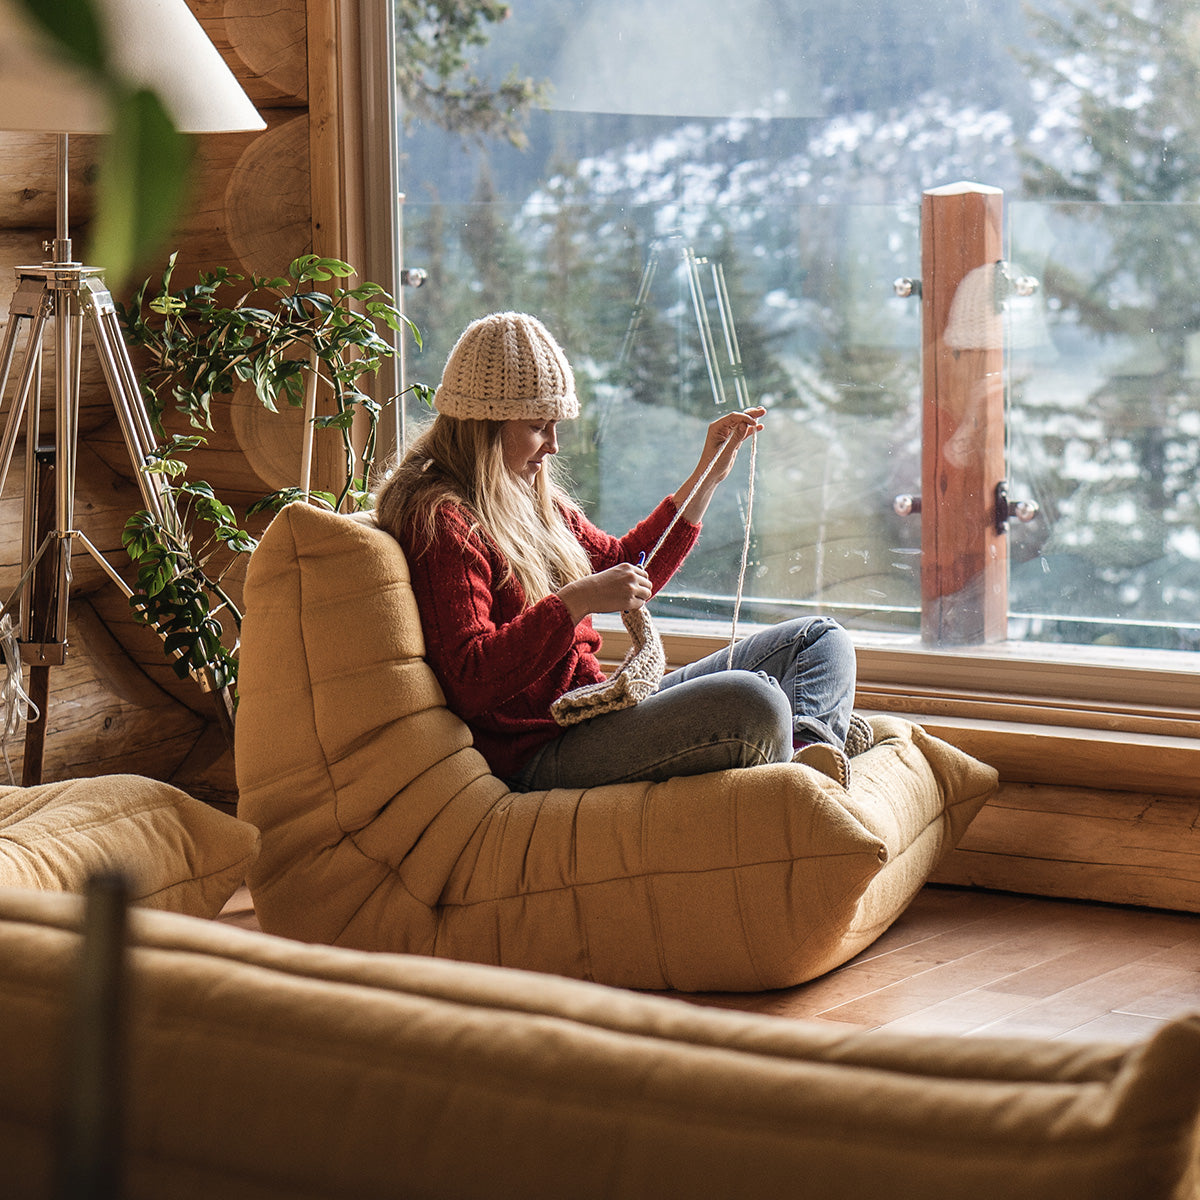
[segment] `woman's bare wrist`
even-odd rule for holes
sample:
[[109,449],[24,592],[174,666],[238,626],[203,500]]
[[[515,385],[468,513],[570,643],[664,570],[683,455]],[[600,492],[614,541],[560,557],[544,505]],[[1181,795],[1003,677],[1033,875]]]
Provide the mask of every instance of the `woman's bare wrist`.
[[581,595],[582,590],[577,583],[569,583],[560,588],[556,594],[567,610],[573,624],[578,624],[590,611]]

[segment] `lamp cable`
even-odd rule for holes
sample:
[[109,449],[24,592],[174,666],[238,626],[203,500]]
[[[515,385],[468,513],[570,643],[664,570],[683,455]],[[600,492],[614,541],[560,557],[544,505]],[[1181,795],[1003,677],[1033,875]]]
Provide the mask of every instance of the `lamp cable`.
[[0,619],[0,650],[5,666],[5,676],[0,685],[0,747],[10,783],[16,785],[15,775],[9,755],[8,742],[17,732],[21,724],[30,720],[37,721],[40,717],[40,710],[23,688],[20,651],[16,631],[11,616],[6,612]]

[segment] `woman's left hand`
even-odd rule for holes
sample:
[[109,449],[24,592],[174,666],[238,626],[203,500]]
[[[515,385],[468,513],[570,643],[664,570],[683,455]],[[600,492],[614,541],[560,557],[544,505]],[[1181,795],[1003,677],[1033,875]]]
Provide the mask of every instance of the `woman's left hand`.
[[708,428],[700,465],[702,470],[715,456],[717,460],[709,476],[715,483],[726,478],[731,470],[739,448],[746,439],[764,428],[760,422],[766,411],[765,407],[754,407],[743,411],[728,413],[711,422]]
[[699,463],[690,476],[671,498],[686,520],[699,524],[717,485],[729,475],[741,444],[764,427],[760,422],[766,411],[765,407],[753,407],[744,411],[728,413],[710,423]]

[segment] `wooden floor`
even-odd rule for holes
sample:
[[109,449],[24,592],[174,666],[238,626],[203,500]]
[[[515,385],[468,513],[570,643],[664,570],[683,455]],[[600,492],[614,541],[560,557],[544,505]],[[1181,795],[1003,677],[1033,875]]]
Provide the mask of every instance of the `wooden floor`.
[[960,1035],[1029,1036],[1139,1042],[1174,1016],[1200,1009],[1200,916],[928,885],[890,930],[852,961],[823,977],[795,988],[747,995],[714,994],[686,997],[694,1002],[778,1016],[893,1030]]

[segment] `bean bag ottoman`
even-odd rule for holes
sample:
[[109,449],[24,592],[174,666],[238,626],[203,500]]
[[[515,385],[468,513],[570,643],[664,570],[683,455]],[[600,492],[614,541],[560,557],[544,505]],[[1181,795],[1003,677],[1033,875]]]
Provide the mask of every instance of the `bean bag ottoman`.
[[416,953],[537,970],[627,987],[660,990],[757,990],[794,985],[842,964],[889,927],[997,787],[997,772],[902,719],[875,718],[876,746],[855,759],[850,790],[808,767],[788,763],[647,783],[515,793],[491,773],[462,722],[450,712],[424,655],[421,627],[401,546],[371,522],[295,503],[276,516],[251,558],[246,581],[236,734],[239,815],[261,831],[261,849],[248,880],[263,931],[354,948]]
[[117,870],[128,879],[134,905],[212,918],[244,880],[258,848],[258,831],[251,825],[218,810],[163,782],[127,773],[22,786],[0,787],[0,887],[81,893],[93,874]]

